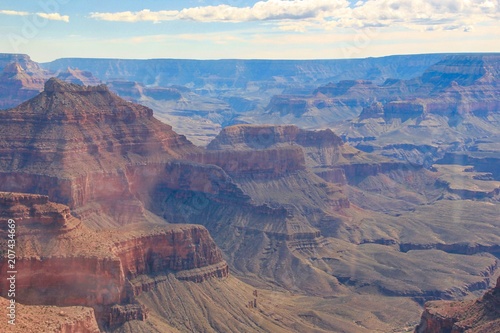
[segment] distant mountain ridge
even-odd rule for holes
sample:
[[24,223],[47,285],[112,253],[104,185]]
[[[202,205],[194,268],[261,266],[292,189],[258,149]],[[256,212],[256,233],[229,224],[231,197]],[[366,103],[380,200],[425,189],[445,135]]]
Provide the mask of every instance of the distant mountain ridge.
[[447,54],[428,54],[426,55],[401,55],[376,58],[354,59],[310,60],[234,60],[230,59],[220,60],[156,59],[145,60],[72,58],[64,58],[41,64],[43,68],[54,72],[70,67],[90,71],[101,80],[105,81],[119,78],[149,84],[163,85],[168,84],[178,84],[182,85],[192,83],[198,87],[207,84],[214,84],[219,86],[242,87],[249,81],[275,80],[280,77],[306,82],[312,82],[319,83],[354,78],[376,80],[391,78],[409,79],[422,73],[425,69],[443,59]]

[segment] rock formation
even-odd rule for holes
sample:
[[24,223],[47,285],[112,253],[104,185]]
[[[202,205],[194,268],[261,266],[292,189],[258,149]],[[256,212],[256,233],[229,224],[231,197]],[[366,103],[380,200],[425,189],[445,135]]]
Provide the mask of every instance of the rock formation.
[[496,333],[500,332],[500,279],[499,277],[496,287],[488,291],[484,296],[477,300],[454,302],[450,302],[436,301],[427,303],[419,326],[416,328],[415,333],[443,333],[447,332],[454,333],[466,333],[471,332],[480,333]]
[[98,79],[94,77],[92,73],[88,71],[82,71],[78,69],[73,69],[68,67],[66,71],[61,71],[63,72],[58,73],[57,78],[58,79],[65,82],[86,86],[87,85],[93,85],[91,86],[97,85],[101,83]]
[[[320,119],[315,125],[323,130],[304,130],[292,125],[227,125],[205,149],[198,148],[153,117],[152,109],[124,101],[103,86],[84,87],[52,79],[45,84],[43,93],[16,108],[0,112],[0,190],[25,192],[0,199],[0,218],[19,218],[19,266],[30,274],[19,274],[19,282],[27,289],[19,295],[25,303],[91,306],[101,327],[115,332],[202,331],[234,332],[239,331],[344,331],[352,333],[392,330],[397,327],[415,327],[419,314],[418,305],[430,300],[462,298],[487,287],[498,266],[495,256],[499,243],[498,190],[483,185],[493,186],[494,170],[482,170],[483,165],[495,170],[494,137],[481,138],[473,142],[448,141],[447,149],[466,149],[470,143],[477,147],[477,160],[470,159],[477,172],[467,166],[467,175],[442,171],[448,166],[414,165],[402,162],[403,157],[442,154],[442,143],[433,142],[433,136],[449,119],[439,105],[434,108],[428,100],[446,95],[449,102],[459,94],[463,103],[484,97],[487,102],[496,98],[479,83],[494,87],[486,74],[472,80],[453,75],[453,61],[448,60],[429,72],[440,73],[413,80],[387,80],[374,77],[328,84],[313,95],[291,97],[301,113],[304,99],[307,111],[298,118]],[[247,89],[255,94],[234,103],[251,117],[273,115],[259,106],[246,112],[243,104],[265,98],[255,86],[275,92],[288,84],[277,75],[272,83],[255,83],[261,73],[249,78],[207,77],[189,83],[191,92],[170,85],[189,77],[168,78],[164,68],[178,72],[178,67],[161,67],[170,62],[151,62],[154,75],[139,82],[140,62],[120,62],[111,70],[108,61],[97,61],[99,76],[116,70],[138,83],[116,82],[115,88],[150,105],[197,118],[204,112],[224,125],[240,121],[227,111],[232,89]],[[362,102],[368,105],[358,123],[347,123],[348,131],[326,129],[318,124],[337,111],[361,109]],[[357,149],[344,142],[351,131],[363,133],[358,142],[374,155]],[[260,288],[301,294],[290,297],[278,292],[268,292],[281,302],[271,302]],[[408,116],[405,129],[398,132],[401,117],[388,118],[386,111]],[[475,129],[483,125],[481,112],[462,111],[474,118]],[[282,94],[307,92],[307,88],[297,85]],[[259,297],[256,307],[248,305],[257,287]],[[382,129],[393,138],[366,135]],[[409,132],[429,130],[412,142]],[[379,90],[386,100],[363,96]],[[473,65],[494,74],[486,61]],[[483,71],[474,69],[465,76],[474,77]],[[490,122],[497,115],[489,111],[484,113]],[[425,92],[425,96],[413,99],[406,97]],[[218,93],[226,103],[212,97]],[[285,121],[296,116],[283,114]],[[485,156],[484,146],[493,150]],[[228,263],[234,275],[228,277]],[[402,101],[391,99],[398,93]]]
[[28,72],[19,62],[11,62],[6,65],[0,74],[0,109],[5,109],[16,106],[21,103],[37,95],[42,90],[45,79],[40,68],[38,72],[34,73]]
[[[180,272],[179,280],[201,282],[214,277],[221,278],[228,276],[228,268],[222,258],[220,251],[212,240],[206,229],[200,226],[174,225],[152,225],[147,229],[120,233],[103,231],[99,233],[90,230],[78,219],[72,216],[67,206],[50,202],[46,196],[0,192],[0,202],[2,215],[2,246],[6,248],[7,217],[16,220],[16,280],[17,286],[16,301],[22,304],[93,307],[99,323],[105,327],[116,326],[131,318],[145,320],[147,316],[139,306],[137,315],[129,317],[128,312],[120,309],[134,306],[135,298],[143,292],[143,287],[137,286],[131,287],[128,281],[142,275],[154,275]],[[4,280],[0,285],[0,294],[7,298],[8,281]],[[7,271],[7,261],[3,259],[1,267],[2,271]]]
[[43,88],[45,80],[48,78],[48,72],[41,68],[39,64],[31,60],[29,56],[20,54],[0,54],[0,109],[5,109],[13,107],[37,95]]
[[[214,164],[221,165],[216,161],[225,159],[217,156],[228,155],[228,151],[243,150],[254,159],[263,163],[267,160],[260,155],[271,149],[277,150],[274,154],[274,158],[278,157],[277,167],[281,162],[286,162],[289,166],[293,165],[298,166],[304,165],[301,159],[305,159],[305,164],[318,175],[326,180],[330,179],[335,183],[341,184],[346,183],[348,179],[354,179],[361,175],[365,176],[372,175],[392,169],[402,167],[398,162],[374,156],[370,156],[348,145],[344,145],[343,140],[329,129],[317,131],[310,131],[301,129],[293,125],[270,126],[262,125],[237,125],[224,128],[221,132],[207,147],[208,151],[204,154],[202,158]],[[226,166],[220,166],[230,173],[234,173],[241,164],[248,165],[248,158],[226,158]],[[280,156],[288,156],[286,161]],[[305,167],[299,168],[295,167],[296,171]],[[260,169],[256,165],[255,170]]]
[[[95,318],[93,309],[88,307],[72,306],[74,307],[61,307],[41,305],[25,305],[17,303],[16,306],[16,318],[15,325],[7,324],[7,320],[0,321],[0,331],[5,332],[17,333],[34,332],[74,333],[99,333],[100,331]],[[6,309],[9,305],[9,300],[0,296],[0,305],[2,309]]]
[[[179,274],[179,280],[200,283],[208,279],[228,277],[228,267],[206,229],[201,226],[171,225],[147,211],[149,196],[160,186],[211,191],[207,186],[209,179],[216,181],[218,191],[224,191],[223,182],[207,175],[220,173],[219,178],[227,177],[220,168],[178,161],[183,155],[200,151],[188,141],[154,118],[150,109],[124,101],[112,93],[103,85],[86,87],[51,79],[45,83],[44,92],[16,108],[1,112],[3,157],[0,162],[2,184],[0,188],[3,192],[0,199],[1,211],[5,223],[9,217],[18,222],[17,259],[19,293],[16,298],[21,304],[94,307],[99,326],[111,328],[130,320],[146,320],[148,311],[135,300],[143,291],[151,288],[137,283],[132,286],[129,281],[144,275]],[[194,177],[186,183],[181,171],[187,166],[208,171],[205,178]],[[5,296],[5,282],[0,292]],[[117,225],[127,229],[117,231]],[[3,259],[2,270],[8,264]],[[12,191],[24,192],[15,195]]]
[[[120,77],[125,80],[138,82],[148,85],[156,83],[162,86],[167,86],[172,84],[185,85],[192,83],[198,88],[211,85],[217,88],[224,88],[231,86],[239,88],[256,83],[260,83],[264,86],[277,87],[283,87],[284,83],[313,82],[317,86],[323,82],[346,80],[354,78],[369,80],[379,79],[385,77],[408,79],[419,75],[429,67],[444,58],[444,54],[431,54],[414,56],[395,56],[378,58],[335,60],[299,60],[293,61],[271,60],[211,60],[207,61],[170,59],[131,60],[70,58],[59,59],[52,62],[43,64],[44,68],[56,72],[70,67],[90,71],[100,79],[106,81]],[[410,61],[413,66],[407,66]]]
[[[104,86],[85,87],[64,83],[56,79],[52,79],[46,82],[44,92],[33,99],[12,110],[0,112],[1,124],[4,139],[0,149],[7,152],[0,160],[0,179],[2,179],[2,190],[45,194],[50,196],[52,200],[68,204],[72,209],[111,195],[132,196],[128,188],[128,181],[124,172],[126,166],[135,166],[168,161],[180,157],[185,153],[198,150],[184,137],[176,134],[170,127],[153,118],[151,110],[125,101],[113,94]],[[106,186],[103,187],[102,179],[106,179]],[[26,142],[26,133],[30,139]]]

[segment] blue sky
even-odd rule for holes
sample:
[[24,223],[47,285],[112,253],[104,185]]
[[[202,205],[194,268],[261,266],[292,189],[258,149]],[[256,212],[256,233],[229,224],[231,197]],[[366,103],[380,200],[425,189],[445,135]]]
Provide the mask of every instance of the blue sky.
[[359,1],[337,0],[266,0],[260,1],[238,0],[225,1],[197,0],[178,1],[142,0],[0,0],[0,52],[29,54],[34,60],[42,62],[64,57],[147,58],[180,58],[203,59],[237,58],[298,59],[351,58],[397,54],[448,52],[500,52],[500,0],[369,0]]

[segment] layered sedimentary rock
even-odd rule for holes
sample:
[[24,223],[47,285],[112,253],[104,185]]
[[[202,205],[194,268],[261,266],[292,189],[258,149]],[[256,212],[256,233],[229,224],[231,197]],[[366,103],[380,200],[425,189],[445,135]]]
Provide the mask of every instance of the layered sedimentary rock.
[[48,78],[48,72],[40,67],[38,63],[32,61],[28,55],[16,54],[0,54],[0,109],[5,109],[16,106],[21,103],[37,95],[43,88],[45,80]]
[[500,279],[499,277],[496,287],[488,291],[484,296],[479,299],[474,301],[450,302],[437,301],[427,303],[419,325],[414,332],[418,333],[443,333],[447,332],[454,333],[465,333],[469,332],[480,333],[495,333],[500,332]]
[[402,85],[404,89],[399,93],[390,96],[396,96],[398,100],[390,99],[385,101],[378,98],[376,103],[365,107],[360,115],[360,119],[379,117],[383,114],[386,119],[400,118],[404,121],[412,118],[425,117],[428,113],[452,118],[472,116],[485,117],[493,113],[497,113],[500,105],[498,97],[498,88],[500,56],[495,54],[493,55],[460,55],[450,56],[430,67],[419,77],[410,80],[394,82],[377,87],[373,92],[374,96],[384,95],[387,91],[386,86]]
[[[270,126],[262,125],[236,125],[224,128],[221,132],[207,147],[208,151],[204,155],[206,160],[219,165],[216,160],[223,155],[229,156],[230,152],[236,150],[242,150],[247,152],[248,156],[257,156],[256,160],[260,160],[259,155],[270,149],[281,150],[280,154],[275,153],[279,161],[284,161],[280,156],[288,156],[287,161],[296,160],[293,164],[299,166],[303,164],[300,160],[300,152],[297,148],[301,147],[307,167],[312,167],[314,172],[326,180],[331,179],[333,183],[344,184],[349,179],[355,180],[361,176],[368,176],[398,168],[404,168],[403,164],[387,159],[368,155],[344,143],[341,138],[329,129],[317,131],[310,131],[301,129],[293,125]],[[245,159],[231,158],[224,169],[234,173],[240,164],[248,165]]]
[[86,87],[64,83],[56,79],[48,80],[43,93],[14,109],[0,112],[2,135],[3,139],[0,149],[4,153],[0,159],[0,178],[2,182],[1,190],[47,194],[55,201],[69,204],[72,208],[84,205],[89,202],[112,196],[131,197],[124,171],[126,165],[133,165],[163,162],[181,157],[185,152],[198,151],[188,140],[172,131],[171,127],[162,123],[154,118],[150,109],[127,102],[113,94],[103,85]]
[[192,159],[205,164],[210,164],[219,166],[229,174],[233,176],[258,175],[261,176],[274,177],[301,170],[305,170],[305,160],[303,150],[299,147],[285,147],[279,148],[250,151],[240,151],[236,150],[226,151],[209,151],[196,155],[192,156]]
[[[377,102],[364,108],[360,116],[361,119],[378,117],[382,115],[387,119],[400,118],[404,121],[412,118],[416,118],[431,114],[449,117],[456,117],[477,116],[484,117],[497,112],[500,105],[498,97],[498,88],[500,55],[458,55],[447,57],[429,68],[419,77],[407,81],[387,80],[383,86],[376,86],[371,95],[377,96]],[[349,90],[335,91],[343,96]],[[319,91],[326,90],[320,88]]]
[[[219,167],[182,161],[183,156],[201,151],[184,137],[173,132],[171,127],[154,118],[151,109],[127,102],[112,93],[104,85],[82,86],[51,79],[45,83],[44,92],[15,108],[0,112],[2,131],[0,167],[1,190],[38,194],[2,194],[0,201],[3,217],[18,220],[18,256],[17,260],[19,292],[17,299],[28,304],[75,305],[94,307],[100,327],[114,328],[130,320],[147,320],[147,310],[136,302],[136,298],[149,287],[128,282],[143,275],[166,275],[179,273],[179,280],[200,283],[209,279],[226,277],[229,269],[205,227],[189,225],[170,225],[147,210],[151,197],[159,187],[178,189],[185,188],[210,193],[216,191],[208,186],[212,180],[219,192],[238,192],[227,176]],[[187,179],[184,173],[191,170],[192,178]],[[7,287],[2,283],[2,295]],[[2,260],[2,269],[8,264]]]
[[79,85],[97,85],[101,83],[98,79],[94,77],[92,73],[88,71],[82,71],[78,69],[74,69],[69,67],[65,71],[58,73],[57,78],[62,81]]
[[[68,207],[50,202],[46,196],[0,192],[0,201],[2,216],[2,245],[7,249],[7,217],[16,220],[16,281],[17,287],[16,300],[24,304],[68,306],[86,306],[94,308],[100,324],[105,326],[116,325],[118,320],[139,319],[140,315],[129,315],[127,311],[118,311],[115,305],[133,306],[135,297],[143,292],[142,288],[131,288],[127,281],[141,275],[155,275],[182,272],[181,280],[201,282],[214,277],[222,278],[228,276],[228,269],[219,250],[204,227],[190,225],[153,225],[122,233],[103,231],[99,233],[88,229],[76,218],[71,215]],[[0,285],[2,296],[6,297],[9,289],[8,281],[4,280]],[[6,272],[8,263],[5,255],[0,268]],[[146,314],[142,314],[142,319],[146,319]]]
[[296,126],[290,125],[277,126],[263,125],[236,125],[234,126],[226,127],[207,147],[208,150],[216,150],[232,148],[247,149],[263,149],[278,144],[287,144],[296,143],[305,146],[336,145],[342,145],[343,143],[341,139],[329,130],[315,132],[303,130]]
[[0,109],[5,109],[16,106],[21,103],[37,95],[43,88],[45,77],[45,73],[39,68],[32,66],[36,72],[29,72],[29,67],[27,63],[22,64],[18,62],[11,62],[4,67],[0,74]]
[[[236,86],[241,87],[251,82],[261,82],[273,86],[283,86],[283,82],[324,82],[351,79],[355,77],[369,80],[384,77],[409,78],[421,74],[426,68],[444,58],[443,54],[412,56],[395,56],[378,58],[333,60],[299,60],[295,61],[281,60],[211,60],[207,61],[197,60],[164,59],[134,60],[66,58],[43,64],[44,67],[53,71],[63,70],[69,67],[91,71],[103,81],[119,77],[131,81],[143,82],[149,84],[157,83],[164,86],[172,83],[182,85],[194,83],[196,87],[203,87],[208,84],[218,87]],[[412,65],[408,66],[409,61]]]
[[[41,306],[25,305],[18,302],[15,306],[16,310],[16,316],[15,325],[8,324],[6,319],[0,322],[0,331],[5,332],[17,333],[36,332],[73,333],[99,333],[100,331],[95,318],[93,309],[89,307],[81,307],[77,306],[71,307]],[[10,304],[8,299],[0,297],[0,305],[2,309],[6,309]]]

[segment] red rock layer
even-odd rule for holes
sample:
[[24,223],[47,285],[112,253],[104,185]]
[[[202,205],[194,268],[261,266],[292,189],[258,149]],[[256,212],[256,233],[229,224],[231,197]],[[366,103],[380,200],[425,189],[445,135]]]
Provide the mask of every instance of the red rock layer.
[[195,160],[200,163],[217,165],[229,174],[233,176],[257,175],[274,177],[301,170],[305,170],[305,163],[304,152],[300,147],[294,146],[259,150],[227,150],[207,151],[201,154],[190,156],[190,159]]
[[[99,232],[90,231],[75,218],[70,215],[68,207],[50,202],[46,196],[0,192],[0,206],[2,214],[0,223],[1,247],[7,249],[7,215],[16,220],[16,229],[16,301],[27,304],[67,306],[87,306],[94,307],[100,323],[107,325],[111,308],[116,304],[131,304],[140,291],[131,288],[127,281],[143,274],[155,275],[182,272],[178,279],[199,282],[216,277],[222,278],[228,276],[228,268],[222,257],[221,253],[205,228],[201,226],[185,225],[146,226],[120,235],[114,232]],[[9,280],[3,279],[0,283],[0,295],[7,296]],[[0,266],[2,272],[8,271],[7,254],[4,254]],[[122,316],[116,315],[112,316],[114,325],[119,318],[126,320],[131,318],[125,311]]]
[[438,301],[427,303],[420,323],[414,332],[419,333],[496,333],[500,332],[500,279],[499,277],[496,287],[488,292],[481,298],[475,301],[451,302]]
[[235,125],[223,129],[220,133],[206,148],[210,150],[215,150],[233,148],[260,149],[264,149],[277,144],[290,144],[295,143],[305,147],[323,147],[344,145],[342,139],[336,135],[329,129],[320,131],[311,131],[303,130],[293,125],[274,126],[264,125]]
[[67,204],[73,209],[93,201],[106,200],[113,198],[125,199],[134,197],[128,188],[130,183],[126,177],[125,170],[127,166],[138,166],[150,163],[164,163],[181,157],[186,153],[200,151],[184,137],[175,133],[170,126],[162,123],[153,117],[151,109],[125,101],[113,94],[104,85],[88,87],[65,83],[51,78],[45,85],[45,92],[13,109],[0,112],[0,181],[2,190],[43,194],[50,195],[53,200]]
[[0,109],[5,109],[16,106],[21,103],[37,95],[43,88],[46,77],[46,72],[40,68],[38,64],[32,61],[27,55],[3,54],[0,58]]

